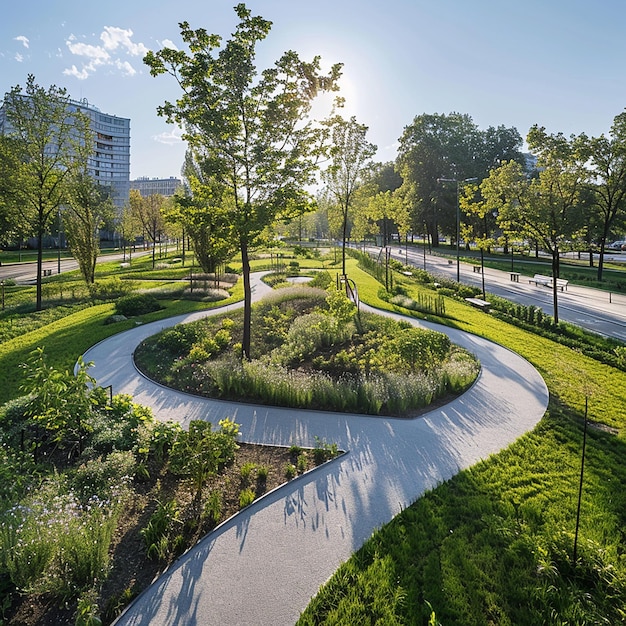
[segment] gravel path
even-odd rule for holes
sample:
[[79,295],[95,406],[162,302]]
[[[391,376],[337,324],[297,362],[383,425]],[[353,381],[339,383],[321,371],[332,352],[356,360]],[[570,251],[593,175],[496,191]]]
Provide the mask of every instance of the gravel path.
[[[102,386],[112,385],[114,393],[130,393],[139,404],[151,406],[159,419],[176,420],[186,425],[191,419],[206,419],[214,423],[228,415],[241,425],[241,440],[256,443],[313,446],[316,437],[336,444],[348,453],[263,497],[219,527],[187,553],[138,598],[115,623],[126,625],[294,625],[311,598],[334,571],[378,529],[427,491],[464,469],[504,448],[537,424],[547,408],[548,392],[543,379],[529,363],[511,351],[473,335],[412,320],[416,324],[446,332],[454,342],[472,351],[482,362],[482,371],[472,388],[451,403],[411,420],[264,407],[203,399],[161,387],[144,378],[135,369],[131,359],[135,346],[145,337],[175,323],[190,321],[208,313],[196,313],[137,327],[95,345],[83,357],[96,364],[90,372]],[[269,289],[255,280],[255,297],[260,297]]]

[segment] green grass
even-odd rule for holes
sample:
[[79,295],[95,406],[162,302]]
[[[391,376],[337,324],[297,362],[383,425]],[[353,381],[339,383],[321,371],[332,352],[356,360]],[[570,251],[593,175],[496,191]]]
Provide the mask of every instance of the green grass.
[[[0,404],[19,396],[23,374],[21,364],[26,362],[30,353],[38,347],[43,347],[48,358],[49,365],[63,370],[72,369],[77,360],[87,349],[105,338],[133,327],[138,320],[132,319],[114,324],[105,324],[105,320],[114,313],[114,303],[107,303],[88,307],[63,317],[41,327],[13,338],[0,344],[0,369],[3,373],[3,383],[0,387]],[[141,316],[139,320],[144,323],[181,314],[223,305],[240,300],[242,296],[242,287],[237,283],[229,299],[210,304],[202,302],[181,300],[171,301],[162,301],[164,309],[148,315]]]
[[[489,338],[525,356],[543,374],[552,395],[549,410],[539,425],[509,448],[459,475],[424,496],[382,529],[336,572],[303,614],[300,625],[360,623],[413,624],[439,623],[449,625],[624,623],[626,602],[626,536],[622,529],[626,521],[625,470],[626,373],[601,364],[559,344],[521,330],[449,298],[445,310],[454,326]],[[572,565],[573,540],[582,442],[582,419],[586,392],[589,396],[590,419],[617,428],[618,436],[591,428],[589,435],[577,566]],[[349,275],[358,283],[361,300],[393,310],[394,306],[379,301],[375,282],[351,264]],[[410,290],[426,289],[406,284]]]
[[[626,600],[626,537],[622,529],[626,524],[625,467],[626,373],[593,360],[555,342],[524,331],[448,297],[445,323],[487,337],[512,349],[531,361],[544,376],[552,396],[549,410],[539,425],[509,448],[466,471],[424,496],[381,530],[341,568],[317,596],[301,619],[301,624],[338,623],[430,624],[431,606],[442,625],[624,623]],[[53,365],[71,368],[79,354],[97,341],[135,322],[105,327],[102,322],[112,312],[112,304],[94,306],[0,344],[0,369],[3,373],[0,402],[19,395],[20,364],[36,346],[44,346]],[[586,392],[589,396],[590,419],[614,428],[617,435],[591,428],[589,435],[577,566],[571,559],[582,437],[582,418]],[[357,282],[361,300],[382,308],[402,311],[378,298],[379,284],[349,260],[348,275]],[[207,306],[191,302],[175,302],[149,319]],[[396,275],[411,297],[429,289]],[[239,285],[231,299],[242,297]]]

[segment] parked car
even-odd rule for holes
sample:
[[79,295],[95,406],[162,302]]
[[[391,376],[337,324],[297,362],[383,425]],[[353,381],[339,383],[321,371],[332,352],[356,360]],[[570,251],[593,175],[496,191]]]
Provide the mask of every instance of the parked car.
[[626,249],[626,241],[617,241],[613,242],[608,245],[608,249],[614,251],[625,251]]

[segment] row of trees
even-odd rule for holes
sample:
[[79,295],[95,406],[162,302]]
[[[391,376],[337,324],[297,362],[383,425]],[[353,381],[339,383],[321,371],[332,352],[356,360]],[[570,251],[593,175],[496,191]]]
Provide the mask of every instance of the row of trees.
[[55,86],[45,89],[36,84],[34,76],[30,75],[24,90],[19,86],[13,87],[4,100],[5,127],[0,139],[0,230],[4,243],[35,237],[37,244],[37,276],[36,307],[39,311],[42,306],[41,282],[44,239],[53,221],[57,220],[58,232],[61,206],[64,210],[63,220],[66,237],[71,250],[78,260],[82,274],[92,282],[99,248],[98,228],[112,215],[112,207],[107,190],[102,189],[88,173],[88,165],[93,145],[93,138],[88,117],[71,107],[66,91]]
[[[192,241],[202,268],[213,272],[237,250],[243,265],[245,328],[242,353],[250,356],[250,250],[274,238],[277,223],[301,222],[302,216],[318,208],[317,225],[324,223],[344,243],[343,271],[345,275],[345,245],[349,237],[358,238],[380,232],[386,244],[392,231],[405,236],[424,232],[435,247],[441,234],[457,237],[457,206],[461,202],[463,237],[488,248],[499,235],[507,247],[512,240],[528,240],[552,254],[554,275],[558,276],[558,256],[566,240],[596,243],[600,252],[598,279],[602,279],[603,247],[611,230],[624,226],[626,182],[626,135],[623,116],[617,116],[608,138],[565,137],[534,126],[526,139],[538,165],[528,169],[518,130],[501,126],[481,131],[467,114],[422,114],[404,129],[395,163],[374,163],[376,147],[367,140],[367,126],[339,116],[340,98],[323,122],[310,120],[311,106],[318,93],[337,90],[342,65],[334,65],[324,74],[319,56],[306,63],[293,51],[286,52],[274,65],[258,73],[255,63],[256,45],[268,36],[272,25],[240,4],[234,8],[240,23],[228,41],[183,22],[179,30],[188,50],[164,49],[148,53],[144,60],[153,76],[169,75],[180,86],[181,96],[174,102],[165,102],[157,111],[169,122],[181,126],[189,148],[183,169],[186,192],[164,207],[163,199],[132,195],[128,212],[140,221],[143,232],[154,245],[168,223]],[[92,141],[87,120],[67,106],[65,91],[53,87],[46,93],[29,77],[25,99],[18,87],[7,94],[10,134],[1,139],[0,216],[7,233],[29,228],[40,240],[59,206],[67,206],[65,228],[73,248],[87,247],[103,218],[104,198],[87,176],[87,158]],[[323,190],[315,199],[310,192],[321,167]],[[93,277],[94,256],[85,254],[84,275]],[[44,108],[40,103],[55,100],[60,106]],[[117,229],[127,231],[126,220],[120,219]],[[442,179],[455,181],[457,186],[442,184]],[[38,308],[42,303],[38,280]]]

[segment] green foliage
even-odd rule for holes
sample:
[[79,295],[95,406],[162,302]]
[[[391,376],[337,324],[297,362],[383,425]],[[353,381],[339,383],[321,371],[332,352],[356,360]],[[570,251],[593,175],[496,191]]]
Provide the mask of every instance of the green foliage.
[[402,329],[394,336],[392,349],[396,350],[401,359],[412,369],[420,369],[427,370],[433,367],[438,367],[450,351],[451,343],[447,335],[433,331],[411,327]]
[[[419,292],[416,300],[401,294],[389,298],[387,294],[385,299],[395,305],[406,309],[418,311],[439,317],[445,316],[446,312],[445,305],[445,300],[442,293],[433,296]],[[384,292],[385,290],[381,287]]]
[[63,372],[48,365],[45,358],[43,349],[38,349],[32,356],[30,362],[24,366],[27,372],[22,389],[31,399],[26,415],[43,426],[55,442],[63,446],[76,446],[79,452],[82,451],[84,440],[89,431],[88,417],[91,413],[98,395],[90,386],[95,384],[95,380],[87,372],[89,365],[79,359],[78,368],[75,375],[68,371]]
[[329,443],[320,439],[317,435],[315,438],[315,446],[313,450],[313,456],[316,465],[320,465],[329,460],[335,458],[338,454],[338,447],[336,443]]
[[162,307],[155,297],[147,294],[132,294],[118,299],[115,304],[115,310],[117,314],[129,317],[142,315],[159,310]]
[[237,447],[235,429],[229,425],[219,431],[213,431],[211,423],[201,420],[192,420],[187,431],[180,432],[170,451],[170,468],[172,472],[189,477],[196,497],[199,501],[202,489],[208,477],[216,474],[220,468],[233,460]]
[[173,541],[176,536],[175,533],[182,523],[180,519],[180,510],[179,506],[175,500],[170,500],[166,502],[157,502],[157,507],[146,525],[140,532],[146,548],[146,553],[148,557],[163,560],[169,557],[175,544]]
[[62,481],[49,480],[21,505],[14,507],[6,513],[0,526],[0,570],[8,577],[18,590],[26,592],[48,593],[58,598],[70,598],[106,577],[109,560],[109,550],[121,500],[103,501],[94,496],[85,504],[80,503],[72,493],[67,491]]
[[95,589],[89,589],[81,595],[78,601],[76,613],[75,626],[102,626],[102,620],[100,619],[97,601],[97,593]]
[[256,495],[253,489],[249,488],[245,488],[240,491],[239,497],[239,504],[240,510],[248,506],[254,502]]
[[312,280],[308,284],[309,287],[317,288],[325,290],[328,290],[334,283],[333,279],[331,275],[327,270],[316,272]]
[[222,512],[222,495],[220,491],[216,489],[209,493],[204,506],[203,516],[215,523],[220,519]]

